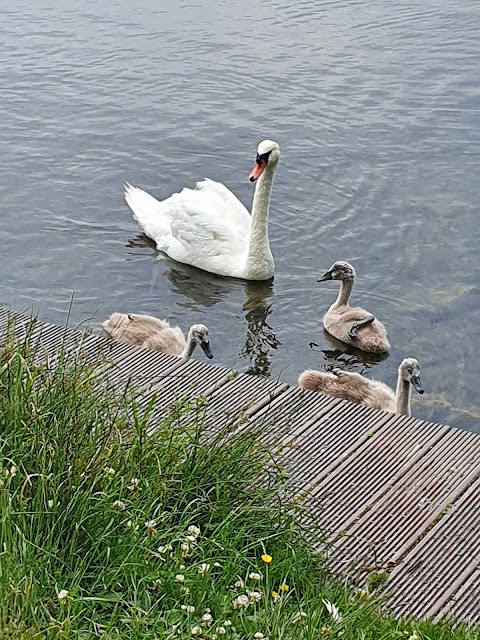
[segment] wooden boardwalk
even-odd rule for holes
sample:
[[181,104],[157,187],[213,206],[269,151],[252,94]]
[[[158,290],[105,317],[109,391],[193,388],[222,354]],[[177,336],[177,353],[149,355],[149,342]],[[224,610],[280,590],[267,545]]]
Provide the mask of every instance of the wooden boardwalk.
[[373,571],[389,577],[383,585],[389,596],[388,605],[396,615],[436,618],[448,615],[476,624],[480,624],[480,436],[451,427],[370,409],[247,374],[232,375],[232,370],[193,360],[187,362],[175,357],[114,342],[99,336],[32,320],[27,316],[0,309],[0,335],[13,327],[19,341],[28,333],[44,355],[54,359],[61,347],[96,362],[99,352],[113,364],[106,374],[114,383],[131,379],[141,393],[140,402],[146,404],[153,392],[157,395],[153,415],[160,417],[168,412],[170,404],[181,396],[205,398],[207,419],[215,430],[230,424],[233,430],[254,427],[260,430],[265,441],[281,443],[290,477],[289,488],[292,497],[300,497],[319,532],[314,544],[324,546],[325,535],[329,539],[328,551],[332,569],[340,575],[350,575],[362,585]]

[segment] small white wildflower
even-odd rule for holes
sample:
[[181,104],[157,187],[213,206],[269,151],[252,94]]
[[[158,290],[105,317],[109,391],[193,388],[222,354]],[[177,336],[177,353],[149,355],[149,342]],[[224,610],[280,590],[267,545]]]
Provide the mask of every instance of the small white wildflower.
[[200,626],[196,625],[191,628],[191,635],[195,636],[202,635],[202,629]]
[[304,619],[307,618],[307,614],[306,613],[302,611],[297,611],[299,612],[296,612],[292,619],[292,622],[296,623],[300,623],[304,622]]
[[260,573],[255,572],[251,572],[249,575],[249,578],[253,580],[257,580],[258,581],[262,579],[262,577]]
[[188,605],[182,604],[181,607],[181,609],[187,613],[194,613],[195,611],[195,607],[192,605]]
[[190,594],[190,590],[189,587],[185,586],[184,585],[181,589],[181,591],[183,594],[188,595]]
[[179,567],[180,570],[185,570],[186,566],[183,564],[182,563]]
[[263,596],[259,591],[252,591],[247,593],[251,601],[255,603],[256,602],[260,602]]
[[185,542],[181,544],[181,548],[182,552],[188,553],[190,550],[190,545],[187,543]]
[[244,583],[242,579],[240,579],[236,581],[234,585],[237,588],[243,588],[245,586]]
[[130,483],[127,487],[129,491],[133,492],[141,490],[140,489],[140,480],[137,478],[133,477],[130,481]]
[[249,599],[247,595],[241,594],[234,599],[232,605],[234,609],[238,609],[244,607],[248,607],[249,603]]
[[213,566],[217,568],[220,568],[221,566],[222,565],[218,562],[214,562]]
[[54,503],[53,499],[49,499],[47,503],[49,509],[53,508]]
[[158,591],[162,590],[161,589],[162,583],[161,579],[155,579],[153,582],[152,586],[153,590]]
[[265,637],[263,633],[261,632],[256,632],[253,636],[254,639],[257,640],[263,640]]
[[200,575],[204,575],[210,570],[211,566],[209,563],[202,563],[199,568],[198,571],[198,572]]
[[197,540],[195,536],[191,535],[187,535],[186,537],[186,541],[190,546],[194,546]]
[[17,471],[17,469],[15,465],[12,465],[10,469],[9,470],[7,469],[5,470],[5,474],[7,478],[12,478],[16,475]]
[[126,509],[126,506],[124,502],[120,500],[115,500],[112,505],[113,507],[122,511]]
[[114,468],[109,467],[104,469],[105,474],[110,477],[114,476],[116,472]]
[[60,603],[64,604],[67,600],[69,596],[69,594],[68,590],[64,589],[63,589],[59,591],[58,595],[58,599]]
[[228,619],[223,622],[223,626],[228,627],[230,627],[232,625],[232,621]]
[[200,535],[200,529],[198,526],[192,525],[190,526],[189,526],[187,530],[187,534],[192,536],[197,537]]
[[342,618],[342,616],[338,609],[336,605],[328,600],[322,598],[322,602],[325,606],[332,619],[335,621],[340,621]]
[[183,574],[178,574],[175,576],[175,580],[180,582],[184,582],[185,578]]
[[208,612],[203,615],[202,616],[202,622],[203,622],[205,626],[207,626],[212,623],[213,617],[209,612]]
[[147,530],[147,536],[150,537],[154,536],[157,532],[157,523],[153,520],[145,520],[144,525],[146,526]]
[[225,627],[223,626],[218,626],[216,630],[219,635],[223,635],[227,633],[227,631]]

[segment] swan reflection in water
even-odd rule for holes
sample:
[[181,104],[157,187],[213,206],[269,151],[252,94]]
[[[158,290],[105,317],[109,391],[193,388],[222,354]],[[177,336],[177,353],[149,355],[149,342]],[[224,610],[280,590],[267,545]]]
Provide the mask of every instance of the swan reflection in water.
[[273,281],[255,283],[251,281],[245,285],[246,300],[242,308],[245,312],[246,330],[245,344],[240,353],[241,356],[249,360],[250,364],[246,373],[268,377],[270,373],[270,351],[280,346],[280,342],[276,337],[273,329],[266,321],[272,310]]
[[[364,374],[375,366],[389,357],[389,352],[379,353],[372,353],[364,352],[342,342],[334,337],[324,329],[323,333],[325,340],[331,344],[334,349],[318,349],[323,353],[325,370],[329,370],[333,368],[340,368],[346,371],[355,371]],[[310,348],[317,350],[318,343],[310,342]]]
[[[183,299],[176,304],[182,307],[196,311],[212,307],[232,293],[243,287],[245,298],[243,305],[245,332],[244,343],[238,355],[248,362],[247,373],[269,377],[271,363],[270,352],[278,347],[280,343],[267,320],[272,311],[273,295],[273,280],[256,282],[222,277],[185,264],[179,263],[156,251],[155,243],[143,234],[128,241],[127,247],[131,249],[154,249],[155,259],[164,261],[165,267],[163,275],[170,281],[173,292]],[[212,335],[215,330],[212,325]]]

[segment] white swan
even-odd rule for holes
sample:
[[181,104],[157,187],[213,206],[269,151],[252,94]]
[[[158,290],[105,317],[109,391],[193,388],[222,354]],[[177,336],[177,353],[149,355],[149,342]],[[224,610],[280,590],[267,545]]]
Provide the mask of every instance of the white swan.
[[145,234],[156,242],[157,249],[164,252],[173,259],[219,275],[250,280],[265,280],[271,278],[274,272],[274,262],[269,243],[268,232],[268,219],[270,198],[276,169],[280,158],[280,148],[276,142],[265,140],[259,144],[254,168],[249,177],[251,182],[257,181],[251,214],[231,191],[221,183],[206,179],[197,183],[195,189],[186,188],[163,201],[159,201],[147,193],[126,183],[125,188],[125,199]]
[[126,314],[114,312],[102,324],[102,328],[115,340],[125,343],[140,346],[183,358],[189,360],[198,344],[210,360],[214,357],[210,347],[208,328],[202,324],[195,324],[190,327],[186,341],[182,331],[178,326],[172,327],[167,320],[161,320],[152,316],[140,314]]

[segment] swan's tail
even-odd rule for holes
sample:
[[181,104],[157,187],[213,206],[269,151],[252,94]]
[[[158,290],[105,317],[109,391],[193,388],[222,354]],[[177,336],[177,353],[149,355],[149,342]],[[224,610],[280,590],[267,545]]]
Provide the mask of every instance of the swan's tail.
[[127,183],[124,184],[124,193],[125,201],[133,212],[133,216],[143,230],[145,234],[156,241],[158,246],[161,237],[168,234],[170,230],[171,212],[171,208],[168,203],[168,199],[161,202],[146,192]]

